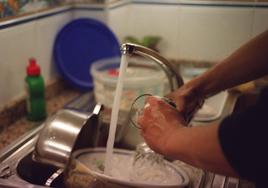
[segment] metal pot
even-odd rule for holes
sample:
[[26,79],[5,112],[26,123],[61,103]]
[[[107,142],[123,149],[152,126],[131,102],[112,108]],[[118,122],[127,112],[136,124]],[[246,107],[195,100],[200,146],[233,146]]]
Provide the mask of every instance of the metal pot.
[[[43,129],[41,130],[35,146],[32,158],[35,162],[51,165],[58,168],[46,181],[45,186],[51,186],[56,179],[64,172],[65,176],[63,177],[71,177],[70,174],[73,174],[73,170],[71,170],[74,165],[79,169],[79,172],[83,172],[83,168],[79,166],[72,156],[72,153],[79,149],[87,148],[91,148],[99,146],[105,146],[109,128],[110,116],[110,110],[105,108],[101,105],[97,103],[92,113],[90,113],[67,109],[61,110],[45,122]],[[125,124],[126,118],[119,118],[119,124],[116,139],[118,143],[124,134],[127,125]],[[88,182],[92,181],[95,182],[95,177],[90,178],[89,174],[82,174],[77,177],[73,176],[80,180],[82,178],[86,175]],[[101,182],[97,181],[99,188]],[[123,113],[124,116],[128,114]]]
[[98,104],[95,107],[93,113],[88,113],[65,109],[61,110],[48,120],[42,130],[36,143],[33,155],[33,159],[38,162],[49,164],[60,168],[64,168],[68,162],[72,152],[78,149],[90,147],[94,147],[96,145],[98,134],[98,115],[100,111],[102,106]]

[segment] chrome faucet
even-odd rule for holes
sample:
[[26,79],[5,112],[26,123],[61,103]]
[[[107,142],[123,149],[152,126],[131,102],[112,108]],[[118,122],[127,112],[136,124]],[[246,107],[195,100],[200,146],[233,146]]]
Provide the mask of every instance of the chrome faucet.
[[158,64],[165,73],[168,79],[170,87],[170,90],[173,91],[177,88],[183,85],[184,83],[182,78],[178,71],[175,68],[169,61],[160,55],[160,54],[153,50],[143,46],[131,43],[125,43],[121,45],[121,53],[126,55],[130,55],[135,54],[143,56],[153,60]]
[[[128,55],[130,56],[135,54],[153,60],[165,73],[167,77],[169,83],[170,89],[170,91],[174,91],[177,88],[182,86],[183,84],[183,80],[179,73],[178,73],[174,67],[168,60],[163,57],[157,52],[155,51],[140,45],[131,43],[125,43],[121,45],[121,53],[124,55]],[[154,155],[154,153],[147,145],[143,140],[140,135],[140,133],[136,130],[138,129],[130,129],[130,131],[128,135],[134,139],[132,140],[137,140],[137,143],[133,144],[129,143],[131,144],[133,148],[133,145],[137,146],[137,148],[141,147],[145,149],[143,154],[138,152],[138,154],[136,157],[146,158],[147,154],[150,155]],[[138,142],[142,142],[143,143],[138,143]],[[128,116],[131,117],[131,115]]]
[[[131,43],[125,43],[121,45],[121,53],[125,55],[131,55],[135,54],[143,56],[143,57],[151,59],[160,66],[160,67],[165,73],[168,79],[170,87],[170,91],[174,91],[176,88],[181,87],[184,83],[182,78],[178,71],[175,68],[168,60],[163,57],[157,52],[153,50],[143,46]],[[155,154],[155,152],[148,147],[146,143],[143,142],[139,144],[137,142],[136,153],[136,160],[141,158],[143,161],[143,158],[154,159],[159,154]],[[139,134],[138,132],[134,133],[135,134]],[[142,148],[143,149],[138,149],[138,148]]]

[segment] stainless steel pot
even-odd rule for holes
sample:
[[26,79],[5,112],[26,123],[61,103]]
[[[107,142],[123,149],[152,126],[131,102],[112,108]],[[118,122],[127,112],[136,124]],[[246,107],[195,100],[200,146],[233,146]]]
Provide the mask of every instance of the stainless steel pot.
[[[110,118],[110,110],[108,109],[104,110],[103,106],[97,103],[92,113],[81,112],[81,111],[67,109],[61,110],[45,122],[43,129],[41,130],[34,149],[32,157],[34,161],[58,167],[58,169],[46,180],[45,185],[48,186],[52,185],[53,181],[57,179],[62,173],[70,175],[70,165],[76,164],[76,168],[83,171],[83,167],[79,167],[75,161],[71,157],[76,150],[86,148],[93,148],[99,145],[104,146],[107,137]],[[126,118],[121,118],[118,123],[119,123],[117,132],[116,141],[119,141],[124,133],[125,121]],[[90,178],[91,174],[86,174],[88,181],[86,182],[95,182],[95,177]],[[85,175],[81,174],[81,176],[75,177],[79,179],[84,177]],[[97,181],[99,188],[101,182]]]
[[40,134],[38,139],[36,143],[33,155],[33,159],[38,162],[49,164],[60,168],[64,168],[68,162],[72,152],[78,149],[90,147],[94,147],[96,145],[98,134],[98,115],[102,107],[100,104],[95,106],[93,113],[88,113],[65,109],[61,110],[52,117],[46,122],[44,127]]

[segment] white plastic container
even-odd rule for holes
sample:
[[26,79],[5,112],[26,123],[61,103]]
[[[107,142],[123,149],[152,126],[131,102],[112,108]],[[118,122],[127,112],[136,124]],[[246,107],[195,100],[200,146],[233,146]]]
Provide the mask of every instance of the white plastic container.
[[[129,110],[131,105],[135,98],[142,94],[148,93],[156,95],[163,96],[164,94],[165,88],[167,81],[166,77],[163,71],[150,61],[145,59],[134,59],[129,62],[129,65],[127,69],[126,78],[124,81],[123,93],[122,95],[120,107],[121,110]],[[90,71],[93,78],[94,86],[94,92],[96,101],[102,103],[106,107],[112,108],[118,75],[120,63],[120,58],[118,57],[116,58],[112,58],[100,60],[93,63]]]

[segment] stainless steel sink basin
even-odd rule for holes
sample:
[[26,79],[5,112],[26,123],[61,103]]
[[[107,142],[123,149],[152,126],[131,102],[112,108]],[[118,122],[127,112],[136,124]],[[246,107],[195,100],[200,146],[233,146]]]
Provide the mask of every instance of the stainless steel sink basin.
[[[32,152],[31,152],[28,154],[19,161],[17,167],[17,173],[19,177],[28,182],[35,185],[45,185],[48,180],[51,176],[53,174],[59,169],[53,166],[40,163],[36,162],[32,160]],[[64,187],[63,180],[63,176],[62,174],[56,178],[50,185],[53,187]]]
[[[20,138],[8,147],[1,151],[0,156],[0,187],[18,187],[33,188],[44,187],[47,181],[58,169],[55,167],[48,165],[41,164],[33,161],[31,155],[36,141],[39,133],[42,128],[42,125],[35,129]],[[211,173],[206,173],[202,175],[194,178],[196,183],[190,187],[223,188],[239,187],[239,180],[218,175]],[[73,108],[90,111],[94,106],[94,101],[92,93],[88,93],[83,95],[70,103],[65,108]],[[226,115],[232,112],[237,96],[233,95],[230,95],[227,100],[224,109],[223,114]],[[59,188],[64,187],[63,176],[59,175],[51,184],[50,186]],[[125,145],[122,143],[117,146]]]

